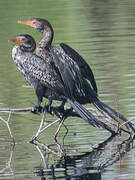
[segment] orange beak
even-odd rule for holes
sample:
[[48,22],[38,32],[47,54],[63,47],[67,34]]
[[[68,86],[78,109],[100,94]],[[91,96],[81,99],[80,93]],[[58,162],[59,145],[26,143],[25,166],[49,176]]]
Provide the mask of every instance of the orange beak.
[[10,39],[12,40],[8,40],[8,42],[12,42],[17,44],[20,45],[24,42],[23,41],[19,39]]
[[29,21],[18,21],[18,24],[23,24],[29,26],[33,28],[35,27],[35,25],[32,21],[28,20]]

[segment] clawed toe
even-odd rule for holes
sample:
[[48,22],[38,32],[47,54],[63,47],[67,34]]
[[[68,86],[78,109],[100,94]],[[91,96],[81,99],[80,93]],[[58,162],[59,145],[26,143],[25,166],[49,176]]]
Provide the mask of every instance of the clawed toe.
[[45,105],[43,109],[44,112],[46,109],[47,113],[48,113],[52,115],[53,114],[52,111],[52,107],[49,105]]
[[32,113],[40,115],[42,113],[43,109],[41,106],[35,106],[31,111]]

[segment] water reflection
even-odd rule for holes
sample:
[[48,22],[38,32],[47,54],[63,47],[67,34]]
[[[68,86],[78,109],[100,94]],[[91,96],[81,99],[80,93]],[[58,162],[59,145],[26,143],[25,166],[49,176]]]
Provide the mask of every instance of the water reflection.
[[49,158],[52,158],[52,153],[50,157],[49,156],[49,154],[44,151],[45,150],[40,149],[40,142],[36,147],[38,150],[42,158],[43,164],[44,162],[44,167],[36,168],[35,172],[39,177],[40,175],[41,179],[48,177],[53,179],[57,179],[61,178],[66,179],[93,179],[100,180],[102,172],[108,167],[121,160],[132,148],[134,138],[129,137],[129,138],[122,141],[122,137],[120,136],[111,136],[105,141],[96,145],[98,146],[91,151],[91,152],[82,153],[81,155],[69,155],[61,157],[55,164],[50,164],[50,160]]
[[9,158],[7,158],[8,162],[7,160],[5,167],[1,169],[0,170],[0,180],[1,178],[2,177],[6,176],[7,177],[14,176],[14,172],[11,165],[13,157],[14,147],[16,146],[12,145],[11,145],[10,149]]
[[[128,137],[124,135],[120,136],[119,134],[115,136],[111,136],[107,139],[100,143],[94,145],[90,150],[86,152],[82,151],[74,153],[70,150],[69,144],[66,145],[56,142],[53,144],[42,143],[36,140],[33,144],[33,148],[37,149],[38,157],[37,161],[39,162],[40,166],[36,165],[33,171],[37,177],[39,175],[42,180],[47,178],[52,179],[73,179],[71,180],[80,179],[94,179],[101,180],[102,173],[111,166],[119,161],[123,161],[122,167],[124,163],[124,158],[127,153],[133,148],[133,142],[135,137]],[[5,176],[14,177],[19,177],[15,172],[15,168],[11,168],[15,165],[14,163],[13,154],[14,154],[19,143],[14,143],[16,144],[10,146],[10,152],[4,167],[0,171],[0,178]],[[22,179],[27,179],[30,175],[21,173]],[[22,152],[21,144],[18,152],[19,160]],[[33,160],[29,161],[29,165],[32,166]],[[22,158],[23,159],[25,153],[29,155],[27,150],[23,155]],[[31,152],[31,156],[34,157],[33,150]],[[25,162],[28,163],[28,159],[26,157]],[[75,148],[74,151],[78,149],[78,147]],[[66,135],[63,140],[64,143]],[[66,133],[67,137],[69,135]],[[86,137],[87,141],[89,139]],[[30,144],[27,145],[30,146]],[[56,158],[57,155],[57,160]]]

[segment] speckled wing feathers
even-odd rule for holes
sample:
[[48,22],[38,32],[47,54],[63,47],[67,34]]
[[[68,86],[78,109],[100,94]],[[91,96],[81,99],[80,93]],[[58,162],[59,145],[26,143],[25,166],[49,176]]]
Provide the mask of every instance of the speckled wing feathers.
[[[59,76],[53,69],[51,64],[47,63],[42,59],[36,55],[31,53],[26,52],[22,54],[21,51],[20,53],[16,53],[15,57],[13,54],[13,58],[15,63],[20,71],[24,76],[24,77],[28,79],[25,80],[31,79],[29,77],[36,79],[41,83],[51,89],[54,90],[54,89],[59,92],[63,94],[64,93],[64,89],[62,85],[63,85]],[[27,76],[28,74],[28,78]]]

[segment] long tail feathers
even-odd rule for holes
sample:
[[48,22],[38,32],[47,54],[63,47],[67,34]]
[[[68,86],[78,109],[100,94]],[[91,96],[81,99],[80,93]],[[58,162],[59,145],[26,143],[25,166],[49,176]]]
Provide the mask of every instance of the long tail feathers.
[[79,115],[80,116],[87,122],[91,125],[95,127],[101,127],[107,129],[112,133],[114,134],[115,132],[107,125],[101,121],[100,121],[94,117],[94,115],[86,109],[76,101],[73,101],[68,99],[68,101],[71,105],[72,107]]
[[96,105],[94,106],[108,114],[108,116],[109,116],[115,120],[115,121],[119,122],[120,121],[116,118],[118,118],[124,121],[125,123],[126,121],[125,125],[128,129],[130,127],[134,132],[135,130],[133,127],[132,123],[127,120],[123,115],[117,112],[113,109],[99,100],[98,100],[96,101],[92,104]]

